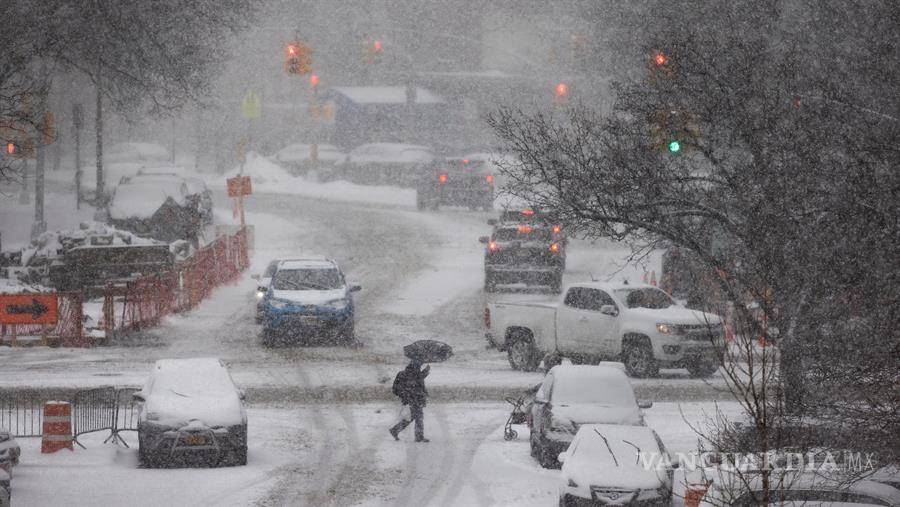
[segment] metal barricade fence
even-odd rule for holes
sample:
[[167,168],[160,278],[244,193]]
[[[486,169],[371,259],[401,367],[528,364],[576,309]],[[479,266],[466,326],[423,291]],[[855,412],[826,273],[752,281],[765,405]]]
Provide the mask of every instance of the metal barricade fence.
[[102,387],[74,393],[72,406],[73,432],[74,440],[80,447],[85,448],[83,444],[79,442],[78,437],[85,434],[99,431],[108,430],[115,434],[116,413],[117,409],[117,390],[113,387]]
[[7,429],[15,437],[40,437],[42,433],[43,411],[43,401],[40,397],[25,393],[0,393],[0,427]]
[[137,431],[138,427],[138,406],[133,397],[134,393],[140,391],[140,389],[134,388],[124,388],[117,390],[116,395],[117,401],[116,405],[115,422],[111,437],[120,442],[127,447],[129,447],[125,440],[118,434],[123,431]]

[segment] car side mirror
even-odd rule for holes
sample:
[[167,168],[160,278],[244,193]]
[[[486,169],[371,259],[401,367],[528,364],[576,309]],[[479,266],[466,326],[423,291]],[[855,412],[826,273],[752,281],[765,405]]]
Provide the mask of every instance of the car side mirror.
[[614,317],[618,315],[618,311],[614,305],[602,305],[600,309],[600,313],[611,316],[615,316]]
[[637,404],[640,409],[647,409],[651,408],[653,404],[652,401],[644,400],[638,400]]
[[263,292],[263,293],[267,292],[268,288],[267,286],[258,286],[257,289],[259,292]]
[[479,243],[484,244],[485,244],[489,243],[490,239],[489,236],[480,236],[478,239]]
[[361,290],[362,289],[361,285],[355,284],[354,284],[350,286],[350,292],[357,292]]
[[487,224],[491,226],[495,226],[498,222],[498,220],[494,218],[492,218],[487,220]]
[[565,463],[567,452],[561,452],[558,456],[557,460],[558,458],[559,463]]
[[146,400],[143,392],[139,391],[132,394],[132,397],[133,401],[142,403],[146,402]]
[[246,393],[243,389],[239,389],[238,392],[239,399],[242,401],[245,401],[246,399]]

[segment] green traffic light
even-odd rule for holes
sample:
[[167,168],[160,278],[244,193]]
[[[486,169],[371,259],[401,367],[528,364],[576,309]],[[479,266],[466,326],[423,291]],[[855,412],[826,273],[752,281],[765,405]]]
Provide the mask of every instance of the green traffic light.
[[670,153],[677,153],[681,151],[681,145],[679,141],[677,140],[672,140],[668,145],[668,149]]

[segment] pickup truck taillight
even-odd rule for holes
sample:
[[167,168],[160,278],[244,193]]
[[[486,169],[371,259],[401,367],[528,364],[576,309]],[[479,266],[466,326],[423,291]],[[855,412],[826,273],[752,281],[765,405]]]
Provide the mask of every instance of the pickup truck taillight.
[[491,317],[490,310],[489,308],[485,308],[484,313],[484,323],[486,328],[490,329],[491,325]]
[[492,241],[488,243],[488,251],[491,253],[497,252],[499,249],[499,247],[496,242]]
[[552,243],[549,248],[552,253],[559,253],[560,251],[560,247],[559,243]]

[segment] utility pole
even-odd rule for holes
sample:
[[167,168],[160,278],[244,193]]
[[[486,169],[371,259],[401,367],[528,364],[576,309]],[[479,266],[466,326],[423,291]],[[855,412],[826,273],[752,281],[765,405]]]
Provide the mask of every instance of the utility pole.
[[76,170],[75,175],[76,197],[76,209],[80,209],[82,193],[81,189],[82,169],[81,163],[80,140],[80,134],[83,123],[83,107],[79,102],[73,105],[73,123],[75,139],[75,164]]

